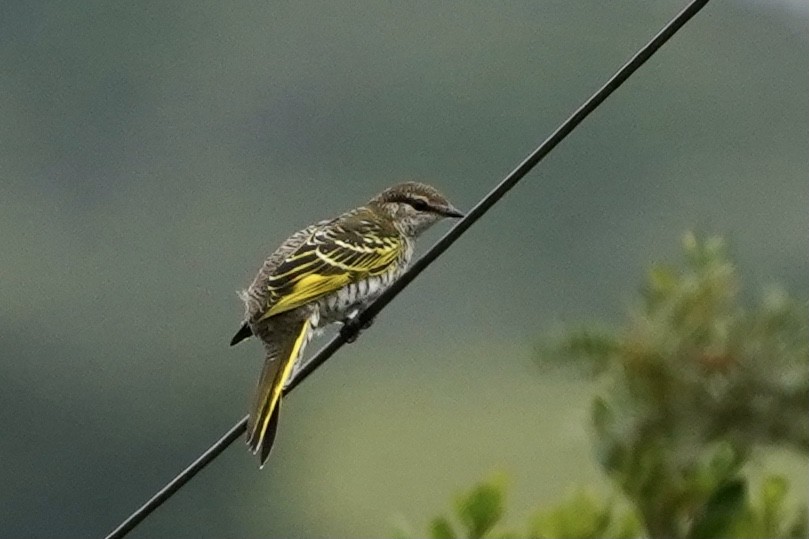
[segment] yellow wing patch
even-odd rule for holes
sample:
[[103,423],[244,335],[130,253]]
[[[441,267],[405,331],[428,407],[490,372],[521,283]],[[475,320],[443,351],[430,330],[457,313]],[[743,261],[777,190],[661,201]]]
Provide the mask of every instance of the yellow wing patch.
[[266,310],[259,319],[260,320],[291,310],[326,296],[350,284],[372,276],[381,275],[395,267],[397,262],[407,249],[406,240],[399,235],[397,231],[386,228],[373,220],[359,219],[334,222],[316,231],[297,249],[288,255],[268,278],[266,284],[270,293]]
[[346,273],[342,274],[326,275],[311,273],[300,277],[294,284],[291,291],[279,297],[269,310],[261,318],[262,320],[272,316],[298,307],[340,289],[351,282],[351,275]]

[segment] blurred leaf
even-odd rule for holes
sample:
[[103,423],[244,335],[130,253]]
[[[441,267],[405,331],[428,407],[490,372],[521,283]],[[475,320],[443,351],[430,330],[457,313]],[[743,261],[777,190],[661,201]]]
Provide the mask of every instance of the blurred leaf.
[[442,516],[433,517],[429,525],[429,537],[436,539],[454,539],[460,536],[476,539],[484,537],[501,519],[504,511],[503,502],[506,480],[505,476],[499,475],[491,479],[478,484],[472,490],[457,497],[455,504],[455,511],[459,521],[463,527],[463,533],[457,533],[449,518]]
[[494,480],[477,485],[469,494],[460,497],[456,502],[456,510],[460,520],[466,530],[466,535],[471,539],[481,538],[500,520],[503,514],[503,490],[502,481]]
[[782,508],[787,495],[788,487],[786,479],[780,476],[773,475],[766,477],[761,487],[761,512],[764,525],[767,529],[771,529],[780,523],[782,516]]
[[606,431],[607,429],[612,423],[614,419],[614,415],[605,399],[597,396],[593,401],[592,408],[592,421],[597,431],[602,432]]
[[710,456],[708,466],[714,477],[723,479],[736,471],[740,464],[737,452],[729,442],[724,441],[718,443]]
[[643,532],[643,528],[637,516],[634,513],[628,512],[624,514],[616,516],[614,520],[612,532],[610,536],[614,539],[630,539],[640,537]]
[[727,532],[734,520],[739,519],[744,512],[747,493],[746,480],[738,479],[727,483],[715,491],[693,523],[688,537],[692,539],[707,539],[723,537],[727,537]]
[[430,537],[433,539],[455,539],[456,536],[451,524],[445,517],[435,517],[430,524]]
[[788,498],[789,484],[785,477],[775,475],[771,475],[764,478],[759,488],[756,503],[747,505],[744,517],[737,520],[732,530],[734,536],[747,538],[772,537],[806,538],[809,531],[809,519],[807,519],[807,509],[804,502],[796,509],[789,507],[787,502]]
[[537,364],[543,368],[568,369],[574,369],[580,372],[585,369],[588,376],[595,376],[607,370],[619,351],[620,343],[609,330],[594,328],[583,328],[576,331],[570,332],[556,339],[549,339],[550,345],[540,344],[537,348],[535,355]]
[[661,265],[655,265],[649,272],[647,278],[647,285],[642,291],[645,299],[649,305],[656,306],[672,295],[679,283],[679,276],[673,268]]
[[591,492],[580,490],[554,508],[540,511],[532,520],[529,532],[529,536],[540,539],[547,538],[574,539],[634,537],[640,534],[641,528],[637,518],[629,513],[619,513],[614,510],[612,502],[604,499]]
[[700,455],[696,457],[693,472],[687,475],[688,479],[695,483],[691,489],[693,503],[702,503],[709,497],[722,485],[735,478],[738,474],[739,469],[744,460],[731,443],[726,441],[721,441],[713,444],[706,444],[701,448]]

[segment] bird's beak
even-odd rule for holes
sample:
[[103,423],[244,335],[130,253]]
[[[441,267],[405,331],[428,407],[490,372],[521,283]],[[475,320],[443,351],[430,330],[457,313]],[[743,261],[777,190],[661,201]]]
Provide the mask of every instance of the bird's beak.
[[448,206],[443,209],[441,213],[446,217],[457,218],[462,218],[466,215],[456,208],[452,206]]

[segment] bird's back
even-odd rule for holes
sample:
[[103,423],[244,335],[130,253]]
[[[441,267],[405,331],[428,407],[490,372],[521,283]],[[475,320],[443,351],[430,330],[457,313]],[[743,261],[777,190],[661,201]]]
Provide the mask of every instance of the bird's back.
[[245,304],[245,320],[251,322],[258,321],[267,310],[270,293],[267,283],[278,267],[293,253],[311,237],[319,227],[329,221],[322,222],[311,225],[294,233],[285,241],[266,259],[249,287],[240,294]]

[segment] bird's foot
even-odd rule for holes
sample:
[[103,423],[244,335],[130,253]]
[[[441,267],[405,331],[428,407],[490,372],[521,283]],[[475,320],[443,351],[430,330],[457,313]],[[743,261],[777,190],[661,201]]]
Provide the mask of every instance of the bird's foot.
[[358,319],[355,315],[344,322],[340,332],[346,343],[353,343],[358,337],[361,332],[362,331],[370,328],[373,323],[373,319],[367,321],[360,324]]
[[353,343],[357,338],[361,329],[352,319],[343,324],[340,333],[346,343]]

